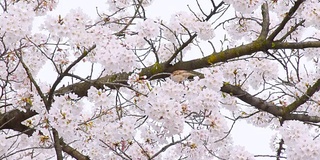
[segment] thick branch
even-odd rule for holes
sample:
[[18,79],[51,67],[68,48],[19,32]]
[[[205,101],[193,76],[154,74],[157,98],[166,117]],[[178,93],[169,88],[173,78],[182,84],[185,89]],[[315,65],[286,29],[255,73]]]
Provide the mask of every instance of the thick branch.
[[59,135],[56,129],[53,128],[52,130],[54,142],[54,147],[56,152],[57,160],[63,160],[62,152],[62,148],[60,142]]
[[269,31],[270,20],[269,15],[269,11],[268,6],[266,1],[261,7],[263,20],[262,25],[261,33],[260,34],[259,39],[266,39],[267,36]]
[[304,114],[290,114],[289,112],[287,115],[285,111],[286,109],[280,106],[276,106],[275,104],[268,102],[267,102],[260,98],[255,97],[240,88],[240,87],[228,84],[224,84],[221,88],[221,91],[229,94],[238,98],[244,102],[253,106],[258,109],[269,113],[275,116],[276,117],[281,117],[282,120],[297,120],[305,122],[309,122],[318,123],[320,122],[320,117],[315,116],[311,116]]
[[229,94],[238,98],[244,102],[245,102],[255,107],[260,110],[265,111],[277,117],[280,116],[284,115],[284,112],[282,108],[275,105],[275,104],[268,102],[264,101],[263,99],[259,98],[253,96],[247,92],[241,89],[240,87],[229,84],[225,84],[221,87],[221,91]]
[[305,122],[309,122],[318,123],[320,122],[320,117],[316,116],[310,116],[303,114],[288,114],[290,115],[285,115],[282,117],[284,121],[285,120],[297,120]]
[[286,113],[289,113],[295,110],[300,106],[310,99],[311,96],[318,91],[319,91],[320,87],[320,79],[318,79],[312,86],[308,88],[305,94],[300,97],[295,101],[286,107]]
[[[163,72],[167,72],[171,73],[176,70],[193,70],[208,67],[213,64],[221,62],[225,62],[229,60],[234,58],[252,54],[256,52],[271,49],[296,49],[311,48],[320,47],[320,42],[318,41],[294,43],[282,42],[271,42],[263,40],[258,40],[251,43],[216,53],[212,53],[211,55],[201,58],[184,62],[177,63],[173,66],[169,66],[167,67],[165,63],[157,64],[157,66],[150,66],[142,69],[140,75],[145,75],[148,77],[154,77],[151,79],[156,79],[165,78],[169,75],[163,74],[156,76],[159,73]],[[87,90],[92,86],[93,86],[99,89],[105,85],[111,88],[121,87],[123,85],[117,85],[117,83],[122,84],[127,84],[127,79],[131,73],[118,73],[120,74],[108,75],[100,78],[89,82],[83,82],[77,83],[61,88],[54,93],[59,95],[72,92],[76,94],[81,97],[87,95]]]
[[62,139],[60,139],[60,143],[62,147],[62,150],[73,157],[74,158],[78,160],[89,160],[91,159],[87,156],[85,156],[79,152],[75,149],[66,144]]
[[27,134],[29,136],[31,136],[35,130],[33,129],[31,129],[26,126],[20,123],[31,117],[37,114],[36,112],[29,110],[25,111],[27,112],[22,112],[22,111],[15,109],[17,110],[12,110],[8,112],[1,114],[0,115],[0,130],[5,129],[12,129],[19,132]]
[[[264,50],[265,46],[264,41],[256,41],[251,43],[223,51],[218,53],[214,53],[210,55],[203,58],[193,60],[185,62],[178,63],[173,66],[166,66],[166,63],[157,64],[157,66],[153,65],[142,69],[140,75],[144,75],[153,79],[165,78],[169,75],[163,74],[156,76],[159,73],[163,72],[167,72],[171,73],[176,70],[182,69],[183,70],[191,70],[203,68],[208,67],[213,64],[226,61],[234,58],[239,57],[246,55],[249,55],[258,51]],[[115,84],[117,83],[122,84],[126,84],[128,78],[131,73],[119,73],[121,74],[108,75],[92,81],[90,83],[86,82],[77,83],[64,87],[63,87],[56,91],[56,94],[63,94],[72,92],[76,94],[81,97],[87,95],[87,90],[92,86],[97,88],[101,88],[105,85],[111,88],[120,87]],[[112,83],[107,84],[111,81]]]
[[307,42],[272,42],[272,44],[271,48],[267,48],[270,49],[297,49],[314,48],[319,48],[320,46],[320,41],[309,41]]
[[[320,47],[320,41],[306,42],[295,43],[277,42],[270,42],[259,40],[251,43],[216,53],[212,53],[212,54],[203,58],[188,61],[179,63],[173,66],[165,67],[165,64],[160,64],[156,67],[152,66],[148,67],[142,69],[141,75],[145,75],[154,79],[165,78],[169,76],[166,74],[162,74],[155,76],[159,73],[164,72],[172,72],[179,69],[186,70],[191,70],[208,67],[212,64],[223,62],[227,61],[233,58],[240,57],[245,55],[249,55],[258,51],[269,49],[294,49],[313,48]],[[97,88],[101,88],[105,85],[111,88],[115,88],[120,87],[127,83],[127,80],[130,73],[118,73],[120,74],[109,75],[100,78],[89,82],[83,82],[77,83],[61,88],[54,93],[57,95],[64,94],[72,92],[76,94],[81,97],[87,95],[87,90],[92,86]],[[23,126],[17,127],[21,122],[37,114],[31,111],[24,113],[17,110],[13,110],[5,114],[0,115],[0,129],[8,129],[23,130]],[[270,112],[271,114],[278,115],[282,115],[282,113],[274,112]],[[224,86],[223,89],[229,89]],[[228,93],[232,93],[227,91],[226,91]]]
[[[25,134],[29,136],[33,136],[32,135],[36,130],[21,124],[21,122],[37,114],[38,113],[28,110],[26,111],[28,112],[22,112],[18,110],[13,110],[4,114],[0,114],[0,130],[7,129],[11,129]],[[58,139],[59,143],[58,144],[55,140],[55,148],[59,148],[60,152],[61,153],[60,147],[65,152],[74,158],[78,160],[90,160],[90,158],[89,157],[82,154],[75,149],[71,147],[62,140],[64,139]],[[62,155],[60,153],[58,157],[62,157]],[[58,145],[60,146],[56,146],[56,145]],[[56,130],[55,131],[57,134]],[[58,137],[53,137],[56,138]]]

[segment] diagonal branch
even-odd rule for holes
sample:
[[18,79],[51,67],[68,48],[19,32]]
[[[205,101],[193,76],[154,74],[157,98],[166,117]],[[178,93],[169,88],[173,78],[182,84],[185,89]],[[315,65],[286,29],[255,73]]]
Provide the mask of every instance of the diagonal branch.
[[82,154],[78,151],[67,144],[61,139],[60,138],[60,143],[63,151],[70,155],[74,158],[78,160],[90,160],[90,158],[89,157]]
[[172,143],[170,143],[161,148],[161,149],[152,156],[151,157],[150,159],[153,159],[163,152],[164,152],[170,147],[175,145],[176,144],[181,143],[187,139],[192,135],[190,133],[189,135],[177,141],[173,141],[172,139]]
[[84,50],[81,56],[77,58],[74,62],[70,64],[62,74],[56,79],[49,92],[48,95],[49,96],[47,101],[46,108],[49,112],[51,104],[53,100],[54,92],[56,89],[56,88],[63,78],[68,75],[68,72],[77,64],[85,57],[86,57],[88,53],[89,53],[94,49],[96,48],[96,45],[91,46],[88,50]]
[[[238,98],[244,102],[251,105],[258,109],[269,113],[284,120],[297,120],[305,122],[309,122],[318,123],[320,122],[320,117],[316,116],[311,116],[304,114],[291,114],[286,111],[287,109],[276,105],[272,103],[266,101],[260,98],[255,97],[240,88],[240,87],[229,84],[225,84],[219,89],[223,92],[227,93]],[[299,106],[304,103],[302,103],[295,102],[292,104],[300,104]],[[319,84],[319,79],[316,84],[314,85],[315,87],[318,82]],[[290,104],[287,108],[289,108]]]
[[[251,54],[261,50],[264,50],[265,46],[264,41],[260,40],[259,41],[255,41],[246,45],[244,45],[216,53],[212,53],[211,55],[201,58],[185,62],[181,62],[176,64],[172,66],[166,66],[166,63],[159,64],[150,66],[142,69],[140,75],[144,75],[148,77],[154,77],[150,80],[156,79],[165,78],[169,76],[166,74],[161,74],[157,75],[158,73],[167,72],[171,73],[176,70],[191,70],[203,68],[208,67],[213,64],[226,61],[230,59],[242,56]],[[111,88],[120,87],[113,85],[116,83],[122,84],[126,84],[129,76],[132,73],[118,73],[120,74],[108,75],[95,80],[91,81],[91,83],[85,82],[76,83],[59,89],[54,93],[59,95],[72,92],[76,94],[81,97],[87,95],[87,90],[92,86],[93,86],[99,89],[104,87],[105,85]],[[107,82],[113,82],[112,85],[108,85]],[[319,45],[320,47],[320,42]]]
[[221,87],[221,91],[229,94],[238,98],[244,102],[245,102],[255,107],[260,110],[265,111],[277,117],[280,116],[284,115],[284,112],[282,108],[277,106],[274,104],[266,101],[260,98],[258,98],[241,89],[239,86],[235,86],[230,84],[226,84],[226,83]]
[[23,59],[22,57],[22,53],[18,54],[20,53],[18,53],[16,54],[20,61],[20,62],[25,70],[26,73],[31,82],[35,87],[39,95],[43,101],[45,105],[47,104],[47,100],[45,95],[42,91],[39,85],[38,85],[31,72],[27,65],[25,64]]
[[274,31],[268,38],[268,40],[273,41],[276,36],[281,32],[287,23],[291,18],[296,11],[297,11],[299,7],[305,0],[297,0],[294,5],[289,11],[290,12],[287,12],[285,17],[284,17],[282,21],[279,25]]
[[287,106],[285,112],[288,113],[289,113],[295,110],[300,106],[309,100],[312,95],[318,91],[319,91],[320,87],[320,79],[318,79],[313,85],[308,88],[305,94],[298,98],[297,99],[297,100]]
[[[32,135],[36,130],[32,128],[30,128],[20,123],[23,121],[37,114],[36,112],[28,110],[26,112],[22,112],[18,110],[13,110],[4,114],[0,114],[0,130],[7,129],[11,129],[25,134],[29,136],[33,136]],[[90,158],[89,157],[84,155],[64,142],[62,138],[59,139],[57,134],[58,132],[54,129],[56,133],[54,133],[58,137],[53,137],[55,138],[55,147],[59,148],[60,154],[61,152],[61,150],[78,160],[90,160]],[[57,157],[62,157],[62,155],[61,155]],[[59,142],[56,141],[57,139]]]

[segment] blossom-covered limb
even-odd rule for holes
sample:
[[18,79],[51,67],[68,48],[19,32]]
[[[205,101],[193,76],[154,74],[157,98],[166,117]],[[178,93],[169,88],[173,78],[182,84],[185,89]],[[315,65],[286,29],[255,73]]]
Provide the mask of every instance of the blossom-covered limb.
[[[255,41],[248,44],[229,49],[216,53],[212,53],[211,55],[201,58],[183,62],[178,63],[172,66],[166,67],[165,63],[159,63],[156,72],[154,66],[150,66],[142,69],[140,74],[145,76],[150,77],[158,73],[165,72],[173,73],[176,70],[193,70],[207,67],[213,64],[221,62],[225,62],[234,58],[252,54],[256,52],[261,51],[268,49],[298,49],[309,48],[320,47],[320,42],[316,41],[298,42],[297,43],[291,42],[270,42],[261,40],[259,41]],[[131,73],[117,73],[119,74],[108,75],[95,80],[91,83],[83,82],[72,84],[68,86],[62,87],[56,91],[56,94],[63,94],[72,92],[80,96],[84,96],[88,93],[85,92],[92,86],[99,88],[103,88],[104,84],[110,88],[114,88],[116,83],[126,84],[128,78]],[[165,78],[170,75],[162,74],[161,75],[152,77],[154,79]],[[107,82],[112,82],[115,84],[111,85],[105,84]]]

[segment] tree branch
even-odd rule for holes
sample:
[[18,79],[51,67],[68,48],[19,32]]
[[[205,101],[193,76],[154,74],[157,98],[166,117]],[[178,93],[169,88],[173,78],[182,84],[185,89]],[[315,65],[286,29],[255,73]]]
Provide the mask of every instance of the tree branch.
[[21,111],[17,109],[16,110],[12,110],[8,112],[1,114],[0,115],[0,130],[6,129],[10,129],[24,133],[28,135],[29,136],[31,136],[35,130],[30,128],[20,123],[31,117],[38,114],[38,113],[35,112],[28,109],[24,112]]
[[56,152],[57,160],[63,160],[62,152],[62,148],[60,144],[59,134],[58,133],[56,129],[52,128],[53,137],[54,141],[54,147]]
[[[320,47],[320,42],[318,41],[301,42],[297,43],[277,42],[271,42],[260,40],[252,42],[251,43],[216,53],[212,53],[211,55],[201,58],[184,62],[181,62],[173,66],[165,67],[163,63],[158,65],[156,70],[154,66],[150,66],[142,69],[140,75],[145,75],[148,77],[153,77],[149,80],[169,77],[167,74],[157,74],[160,72],[172,72],[179,69],[186,70],[191,70],[208,67],[212,64],[214,64],[227,61],[233,58],[240,57],[245,55],[249,55],[258,51],[269,49],[296,49],[311,48]],[[72,92],[76,94],[80,97],[87,96],[87,90],[92,86],[93,86],[99,89],[104,87],[104,85],[113,88],[123,87],[123,84],[126,84],[128,78],[131,73],[119,73],[112,75],[108,75],[92,81],[88,82],[81,82],[77,83],[61,88],[54,92],[55,95],[60,95]],[[24,130],[22,126],[17,127],[17,124],[19,124],[23,121],[37,114],[34,112],[29,110],[25,113],[21,112],[17,110],[9,111],[9,114],[5,115],[4,114],[0,115],[0,123],[1,129],[7,129]],[[283,115],[278,112],[269,112],[277,115]],[[223,86],[224,89],[229,89],[225,86]],[[32,132],[28,132],[28,135],[33,133]],[[287,118],[291,118],[288,115]]]
[[88,53],[89,53],[94,49],[96,48],[96,45],[91,46],[88,50],[84,50],[81,56],[77,58],[74,62],[69,65],[63,73],[59,75],[59,76],[55,81],[50,90],[48,94],[48,99],[47,101],[46,108],[49,112],[51,105],[51,104],[53,100],[54,93],[56,89],[56,88],[63,78],[68,75],[68,72],[77,64],[85,57],[86,57]]
[[280,116],[284,115],[284,112],[282,108],[277,106],[272,103],[264,101],[263,99],[259,98],[253,96],[247,92],[241,89],[240,87],[229,84],[225,84],[221,87],[221,91],[229,94],[238,98],[244,102],[245,102],[255,107],[260,110],[265,111],[277,117]]
[[[281,106],[277,106],[274,104],[266,101],[260,98],[255,97],[240,88],[240,87],[229,84],[225,84],[219,89],[223,92],[227,93],[238,98],[244,102],[253,106],[259,110],[261,110],[269,113],[275,116],[276,117],[282,118],[282,120],[297,120],[305,122],[310,122],[319,123],[320,121],[320,117],[315,116],[311,116],[304,114],[291,114],[286,112],[286,108]],[[319,84],[319,79],[316,84],[314,85],[315,87],[318,82]],[[293,102],[293,104],[298,104],[297,102]]]
[[[148,77],[153,77],[149,80],[164,78],[170,76],[166,74],[159,74],[157,73],[166,72],[171,73],[176,70],[193,70],[208,67],[213,64],[221,62],[225,62],[229,60],[234,58],[252,54],[259,51],[263,51],[269,49],[298,49],[309,48],[320,47],[320,42],[318,41],[301,42],[297,43],[279,42],[270,42],[266,40],[257,40],[245,45],[243,45],[216,53],[215,52],[210,55],[205,57],[184,62],[180,62],[172,66],[167,67],[165,63],[159,63],[156,67],[153,65],[142,69],[140,75],[144,75]],[[128,78],[131,73],[119,73],[112,75],[108,75],[95,80],[92,80],[91,83],[85,82],[81,82],[77,83],[64,87],[62,87],[55,92],[56,95],[60,95],[72,92],[76,94],[80,97],[87,95],[87,91],[92,85],[98,89],[104,88],[104,85],[110,88],[115,88],[120,87],[124,84],[128,84],[127,83]],[[116,85],[116,83],[123,84],[121,85]],[[108,84],[108,82],[112,82],[112,84]]]
[[285,111],[287,112],[285,113],[289,113],[295,110],[300,106],[310,99],[311,96],[318,91],[319,91],[320,87],[320,79],[318,79],[313,85],[308,88],[305,94],[304,94],[295,101],[287,106]]
[[150,159],[154,159],[156,157],[161,153],[165,151],[170,147],[174,145],[182,142],[189,138],[191,135],[190,133],[189,135],[182,139],[177,141],[172,141],[172,143],[170,143],[161,148],[161,149],[152,156],[151,157]]
[[274,31],[268,38],[268,40],[273,41],[276,36],[282,31],[284,27],[291,18],[295,12],[296,12],[299,7],[303,2],[305,0],[297,0],[294,5],[289,11],[290,12],[287,12],[285,17],[284,17],[282,21],[279,25]]
[[261,32],[258,39],[266,39],[267,36],[269,31],[270,20],[269,15],[269,11],[267,2],[266,2],[261,6],[262,18],[263,16],[262,27]]
[[26,73],[31,82],[35,87],[39,95],[43,101],[47,110],[48,110],[47,103],[48,105],[46,97],[42,91],[40,87],[37,83],[33,77],[32,73],[31,73],[29,68],[28,67],[24,62],[23,60],[21,50],[19,55],[19,53],[16,53],[17,57],[19,58],[20,62],[25,70]]
[[67,144],[61,139],[60,138],[60,143],[63,151],[70,155],[74,158],[78,160],[90,160],[90,158],[89,157],[82,154],[75,149],[71,147]]

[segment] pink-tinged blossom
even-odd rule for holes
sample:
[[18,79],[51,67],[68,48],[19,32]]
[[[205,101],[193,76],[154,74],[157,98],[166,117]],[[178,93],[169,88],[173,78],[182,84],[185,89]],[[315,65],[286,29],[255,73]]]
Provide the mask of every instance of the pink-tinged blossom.
[[123,9],[131,6],[132,2],[133,1],[127,0],[108,0],[107,2],[109,6],[109,10],[114,11],[118,11],[119,9]]
[[[105,13],[98,9],[99,17],[95,21],[80,9],[74,9],[65,15],[47,16],[41,27],[43,33],[31,33],[34,18],[54,9],[57,4],[56,0],[9,1],[0,17],[0,114],[4,117],[14,114],[13,118],[3,123],[0,140],[0,153],[0,159],[45,159],[51,157],[57,160],[52,130],[57,130],[64,142],[91,159],[151,159],[213,159],[217,157],[234,160],[251,160],[255,157],[242,146],[235,146],[230,136],[233,132],[228,125],[227,120],[246,117],[247,122],[257,127],[272,127],[277,133],[271,143],[274,152],[280,147],[279,142],[283,139],[284,143],[281,156],[285,156],[289,159],[319,159],[318,128],[298,121],[284,121],[282,127],[276,117],[282,117],[259,110],[258,106],[252,106],[245,103],[242,96],[222,91],[224,85],[233,85],[237,91],[243,90],[276,106],[281,111],[297,100],[306,95],[306,91],[320,78],[319,69],[319,56],[317,48],[293,49],[278,53],[275,48],[282,45],[289,48],[291,43],[313,41],[304,45],[316,46],[319,39],[318,31],[319,25],[319,5],[316,0],[305,1],[274,39],[289,36],[279,42],[270,42],[268,50],[272,55],[260,51],[249,55],[238,57],[246,46],[237,48],[240,52],[233,52],[232,47],[255,41],[260,34],[262,19],[260,6],[264,3],[271,9],[268,35],[273,32],[287,15],[288,9],[295,4],[292,0],[265,1],[261,0],[233,1],[223,1],[232,5],[236,11],[236,18],[228,20],[221,24],[228,33],[227,39],[215,36],[213,25],[219,27],[216,20],[204,21],[207,15],[198,13],[191,7],[192,12],[178,11],[168,20],[157,20],[147,17],[148,7],[153,0],[134,1],[124,0],[108,0],[109,10]],[[199,47],[204,57],[213,51],[201,48],[202,42],[217,39],[228,43],[229,52],[219,52],[219,48],[213,48],[218,56],[212,55],[209,60],[200,58],[186,63],[180,63],[189,59],[195,47]],[[292,112],[301,116],[320,116],[320,93],[316,92],[311,96],[307,96],[309,100]],[[103,72],[97,73],[95,69],[85,78],[73,74],[77,65],[66,74],[62,73],[80,56],[85,56],[80,61],[100,66]],[[54,84],[45,83],[37,76],[41,68],[48,63],[55,69],[48,74],[63,78],[52,95],[48,96]],[[36,131],[28,135],[14,131],[20,124],[14,124],[10,131],[6,128],[16,116],[35,113],[35,116],[27,117],[20,123]],[[182,75],[182,80],[177,80],[175,73],[194,74],[182,69],[193,68],[200,73],[191,80]],[[305,17],[309,17],[292,33],[285,35]],[[311,28],[315,30],[311,37],[304,34]],[[179,54],[166,65],[160,64],[169,60],[175,53]],[[53,101],[45,101],[53,95]],[[227,56],[235,58],[224,61]],[[220,62],[211,64],[212,59]],[[191,42],[190,35],[196,36]],[[219,13],[225,14],[222,7]],[[305,66],[304,70],[295,68]],[[96,47],[88,52],[92,45]],[[133,15],[132,11],[140,12]],[[77,84],[83,84],[79,89]]]
[[69,94],[69,95],[59,97],[55,97],[55,101],[52,105],[49,112],[48,117],[48,123],[52,126],[58,131],[60,135],[66,138],[67,138],[66,141],[70,141],[75,140],[73,136],[69,136],[71,135],[75,135],[76,134],[75,129],[77,129],[78,128],[79,118],[81,118],[81,113],[84,108],[83,109],[84,105],[81,101],[74,101],[78,98],[77,96],[73,94]]
[[228,4],[231,4],[234,8],[237,11],[241,13],[248,13],[252,12],[261,6],[265,1],[263,0],[248,0],[238,1],[228,0],[223,1]]
[[[274,123],[272,123],[274,120],[274,116],[268,113],[264,112],[260,112],[255,114],[254,115],[247,119],[247,121],[249,124],[253,124],[255,126],[262,127],[266,127],[271,126],[269,125]],[[253,112],[247,113],[242,115],[242,116],[246,116],[252,113],[257,112],[255,111]]]
[[0,17],[1,24],[0,25],[0,32],[1,38],[3,35],[3,40],[7,48],[10,49],[13,47],[19,46],[19,40],[23,38],[27,35],[31,33],[32,26],[35,13],[31,7],[30,5],[23,1],[20,1],[14,5],[10,5],[7,10],[7,11],[1,14]]
[[270,4],[269,6],[270,10],[276,12],[278,15],[283,16],[285,15],[285,11],[286,13],[294,4],[294,2],[290,0],[273,0]]
[[[233,20],[232,20],[227,23],[226,24],[225,29],[230,37],[229,39],[230,41],[230,46],[234,46],[235,44],[240,45],[242,44],[236,44],[238,43],[243,43],[243,41],[247,41],[249,42],[253,40],[258,37],[258,34],[261,28],[255,21],[244,18],[237,18]],[[240,42],[238,41],[241,40]]]
[[320,158],[319,149],[319,140],[314,138],[309,127],[301,122],[295,121],[291,121],[289,122],[285,122],[281,128],[280,127],[279,132],[282,137],[284,141],[286,146],[284,147],[286,148],[285,153],[286,154],[288,159],[298,160],[301,159],[305,159],[316,160]]
[[310,1],[305,1],[299,9],[298,12],[298,17],[305,18],[303,17],[308,17],[308,19],[306,19],[305,25],[309,27],[309,26],[314,27],[317,29],[320,29],[320,27],[319,23],[314,23],[320,21],[320,13],[319,15],[320,9],[320,4],[315,0],[308,0]]
[[155,21],[151,19],[146,19],[148,20],[142,21],[143,22],[137,24],[136,29],[137,27],[138,36],[143,37],[147,39],[152,39],[156,37],[159,33],[159,28],[160,26]]
[[231,153],[229,158],[227,159],[234,160],[253,160],[255,159],[253,154],[252,154],[245,150],[246,149],[242,146],[234,146],[230,152]]
[[[171,42],[175,42],[176,41],[175,36],[180,34],[183,35],[188,35],[188,33],[197,33],[200,39],[205,40],[209,40],[213,38],[214,36],[214,31],[210,23],[205,21],[201,21],[199,18],[194,15],[190,13],[181,11],[171,16],[170,22],[168,24],[164,24],[166,27],[164,27],[165,35]],[[171,30],[166,29],[167,27]],[[185,29],[187,28],[188,30]]]
[[107,3],[109,6],[109,10],[112,11],[118,11],[119,9],[123,9],[131,7],[135,5],[139,5],[137,4],[141,3],[142,6],[146,7],[150,5],[153,1],[154,0],[144,0],[140,2],[138,3],[135,2],[130,0],[108,0]]

